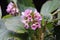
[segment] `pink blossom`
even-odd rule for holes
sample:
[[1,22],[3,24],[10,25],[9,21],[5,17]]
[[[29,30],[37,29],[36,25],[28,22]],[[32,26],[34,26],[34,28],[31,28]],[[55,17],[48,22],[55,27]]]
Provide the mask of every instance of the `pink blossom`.
[[33,10],[27,9],[26,8],[25,13],[26,15],[30,15],[32,11]]
[[7,7],[6,12],[7,10],[8,14],[13,7],[13,4],[14,3],[10,2]]
[[42,20],[42,17],[37,11],[36,9],[34,13],[36,14],[34,15],[36,20]]
[[33,24],[31,27],[32,30],[36,30],[37,28],[36,24]]
[[10,11],[9,7],[8,9],[5,10],[9,13]]
[[41,24],[38,22],[37,21],[36,26],[39,28],[41,28]]
[[29,18],[27,20],[29,21],[33,21],[32,16],[30,15],[26,16]]
[[25,24],[30,22],[27,20],[22,20],[21,22]]
[[13,15],[19,12],[19,9],[18,11],[17,7],[14,6],[14,3],[10,2],[7,7],[6,11],[11,14]]
[[27,29],[29,28],[29,25],[26,23],[24,27]]
[[7,7],[8,8],[12,9],[13,7],[14,6],[9,4]]
[[16,8],[14,8],[11,10],[11,14],[13,14],[13,16],[16,10]]
[[32,10],[28,9],[26,9],[23,13],[22,11],[22,15],[27,16],[31,14]]
[[25,25],[26,28],[27,26],[27,30],[29,28],[33,30],[36,30],[37,28],[41,28],[41,23],[40,23],[42,19],[42,17],[39,13],[39,11],[38,13],[36,9],[33,13],[32,10],[28,9],[26,10],[23,12],[22,11],[22,16],[21,16],[23,20],[22,21]]
[[38,21],[42,20],[41,14],[40,16],[38,15],[33,16],[35,17],[35,20],[40,20]]

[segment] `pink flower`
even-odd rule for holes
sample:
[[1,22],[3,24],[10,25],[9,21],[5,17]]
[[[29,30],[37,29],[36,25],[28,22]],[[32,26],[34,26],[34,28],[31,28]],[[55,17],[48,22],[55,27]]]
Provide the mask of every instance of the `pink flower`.
[[9,7],[8,9],[5,10],[9,13],[10,11]]
[[22,11],[22,15],[27,16],[31,14],[32,10],[28,9],[26,9],[23,13]]
[[30,15],[26,16],[29,18],[27,19],[29,22],[33,21],[32,16]]
[[14,3],[10,2],[7,7],[6,11],[11,14],[13,15],[19,12],[19,11],[14,5]]
[[38,13],[36,9],[33,13],[32,10],[28,9],[26,10],[23,12],[22,11],[22,15],[21,18],[22,16],[22,21],[25,25],[25,28],[29,29],[27,28],[29,28],[33,30],[36,30],[37,28],[41,28],[41,23],[40,23],[42,19],[42,17],[39,13],[39,11]]
[[25,24],[26,22],[26,20],[22,20],[21,22]]
[[[12,9],[13,7],[14,6],[10,4],[6,7]],[[12,4],[13,4],[13,3],[12,2]]]
[[36,20],[42,20],[42,17],[37,11],[36,9],[34,13],[36,14],[34,15]]
[[35,20],[40,20],[38,21],[42,20],[42,17],[37,15],[33,16],[35,17]]
[[7,7],[6,12],[7,10],[8,14],[13,7],[13,4],[14,3],[10,2]]
[[14,4],[11,2],[10,2],[7,7],[8,8],[12,9],[10,8],[12,8]]
[[38,22],[37,21],[36,26],[39,28],[41,28],[41,24]]
[[26,8],[25,13],[26,15],[30,15],[32,11],[33,10],[27,9]]
[[27,29],[29,28],[29,25],[27,23],[23,26]]
[[16,12],[16,8],[14,8],[11,10],[11,14],[15,15],[13,14]]
[[36,24],[33,24],[31,27],[32,30],[36,30],[37,28]]

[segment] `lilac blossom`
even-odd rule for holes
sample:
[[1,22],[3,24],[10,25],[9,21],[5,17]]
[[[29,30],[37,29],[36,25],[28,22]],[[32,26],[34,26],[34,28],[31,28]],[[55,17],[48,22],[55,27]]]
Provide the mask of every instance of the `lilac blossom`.
[[10,2],[8,5],[6,10],[7,12],[8,13],[13,15],[19,12],[20,11],[16,8],[18,7],[14,7],[17,6],[13,4],[15,3]]
[[24,27],[27,29],[29,28],[29,26],[26,22]]
[[37,25],[36,24],[32,24],[31,27],[31,29],[36,30],[37,29]]
[[33,13],[33,11],[29,9],[27,9],[23,12],[22,13],[22,17],[21,15],[22,19],[22,22],[26,25],[24,26],[26,29],[30,29],[35,30],[39,28],[41,28],[41,23],[42,17],[39,13],[39,11],[38,13],[36,9]]
[[23,16],[27,16],[31,14],[32,10],[28,9],[23,12],[22,13]]
[[41,23],[37,22],[36,25],[38,28],[41,28]]
[[6,11],[9,13],[13,7],[14,4],[11,2],[10,2],[7,7]]

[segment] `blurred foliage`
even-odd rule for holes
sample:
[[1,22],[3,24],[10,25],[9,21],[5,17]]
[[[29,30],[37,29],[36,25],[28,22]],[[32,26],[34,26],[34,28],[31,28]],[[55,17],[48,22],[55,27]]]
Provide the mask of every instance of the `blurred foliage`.
[[34,7],[33,1],[31,0],[18,0],[17,3],[17,5],[21,13],[23,11],[29,7]]
[[26,32],[26,31],[23,26],[24,26],[22,22],[21,23],[21,18],[19,17],[14,17],[6,19],[5,24],[7,29],[18,33],[22,33]]
[[[26,30],[27,29],[23,29],[25,28],[22,26],[24,26],[21,21],[22,19],[21,20],[20,16],[15,16],[7,15],[2,18],[1,17],[2,16],[1,13],[2,15],[1,9],[0,7],[0,35],[1,33],[0,38],[0,40],[8,40],[9,38],[17,40],[28,40],[29,39],[30,40],[29,36]],[[51,15],[52,12],[60,7],[60,1],[58,0],[51,0],[53,1],[48,1],[45,3],[43,5],[40,12],[41,13],[43,18],[42,21],[42,26],[46,25],[45,24],[45,21],[47,21],[46,28],[47,28],[45,32],[45,36],[44,34],[45,38],[44,40],[54,40],[53,33],[54,32],[50,32],[54,30],[52,30],[54,26],[53,25],[52,21],[55,21],[51,19],[53,19],[52,13]],[[17,6],[20,11],[21,12],[28,8],[32,9],[32,10],[36,9],[34,7],[33,1],[31,0],[8,0],[9,2],[12,1],[15,3],[16,3]],[[58,3],[58,4],[57,5],[57,3]]]
[[5,19],[13,17],[12,15],[7,15],[2,18]]
[[17,3],[17,4],[21,4],[29,7],[34,7],[34,5],[32,0],[18,0]]
[[[41,9],[41,13],[47,21],[48,18],[48,21],[51,21],[53,17],[51,14],[51,13],[60,7],[60,1],[58,0],[50,0],[52,1],[48,1],[44,4],[43,5]],[[58,3],[58,4],[57,5],[57,3]]]

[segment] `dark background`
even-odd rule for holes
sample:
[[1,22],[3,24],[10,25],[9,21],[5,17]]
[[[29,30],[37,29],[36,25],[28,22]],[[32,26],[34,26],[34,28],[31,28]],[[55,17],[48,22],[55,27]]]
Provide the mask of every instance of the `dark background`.
[[[7,14],[6,9],[8,4],[7,0],[0,0],[0,4],[2,9],[2,17],[6,15],[8,15],[8,12]],[[35,6],[38,11],[39,13],[40,11],[40,10],[43,4],[47,1],[49,0],[33,0],[33,2]],[[55,26],[54,31],[54,35],[56,35],[56,40],[60,40],[60,28],[58,24],[57,26],[53,25]]]

